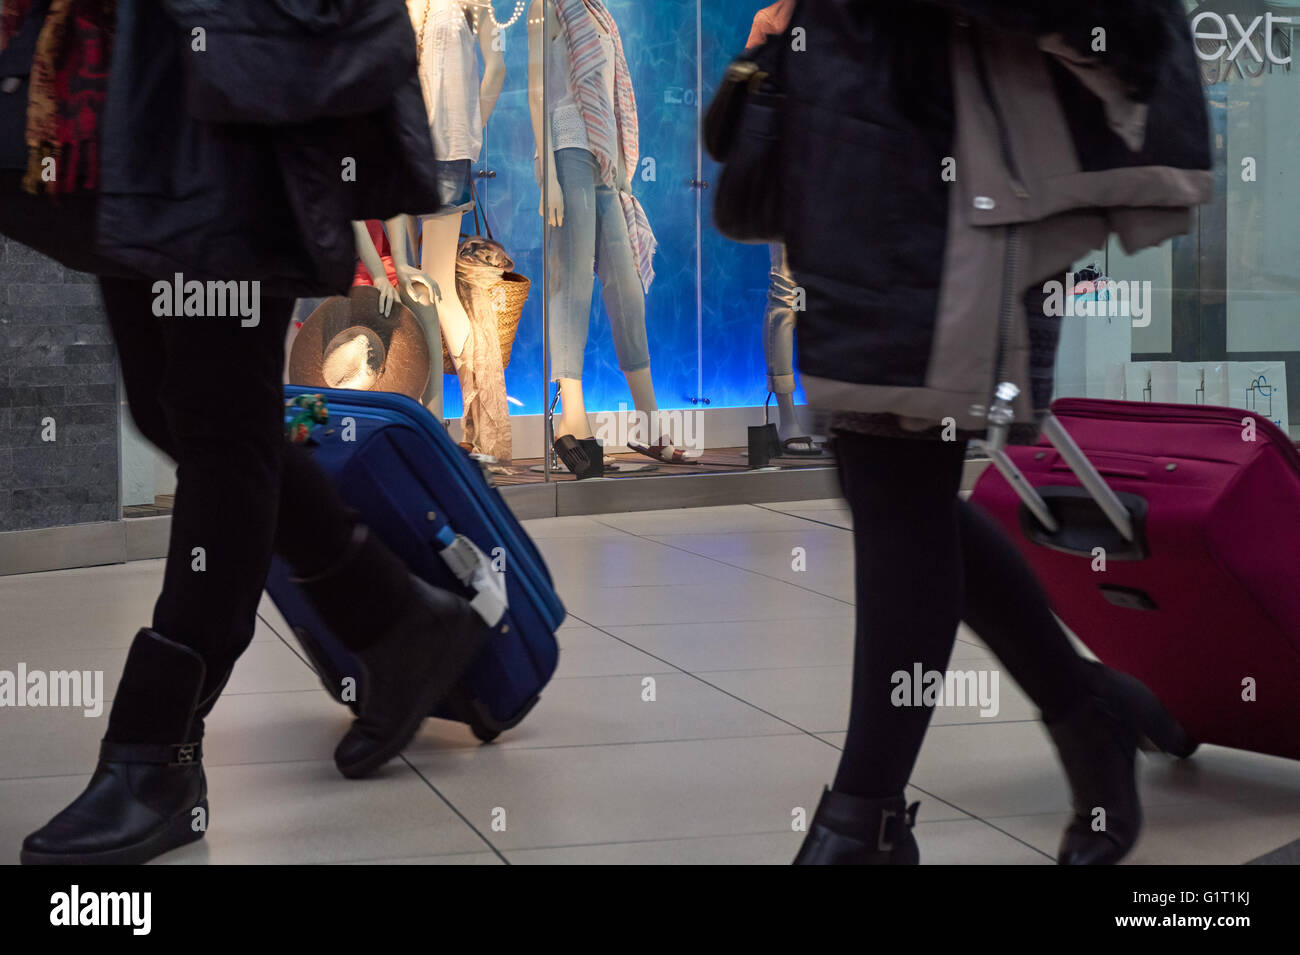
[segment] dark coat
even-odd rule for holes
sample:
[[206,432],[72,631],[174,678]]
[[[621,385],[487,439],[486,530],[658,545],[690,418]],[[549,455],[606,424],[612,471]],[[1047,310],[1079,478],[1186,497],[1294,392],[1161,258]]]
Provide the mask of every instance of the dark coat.
[[[1131,252],[1188,230],[1192,208],[1212,194],[1208,117],[1189,30],[1180,0],[1102,0],[1089,4],[984,0],[872,3],[851,0],[804,0],[791,25],[805,29],[806,52],[785,52],[784,83],[788,94],[780,175],[785,198],[784,236],[796,282],[806,291],[807,309],[797,323],[801,372],[810,403],[827,410],[894,415],[918,432],[953,417],[961,430],[978,431],[997,382],[1008,379],[1022,385],[1017,420],[1030,421],[1029,342],[1022,297],[1032,281],[1063,276],[1069,264],[1116,232]],[[1110,53],[1097,57],[1086,50],[1092,27],[1109,27]],[[956,178],[940,175],[951,157]]]
[[[356,257],[351,221],[438,211],[435,160],[418,74],[414,32],[403,0],[229,0],[216,4],[194,0],[121,0],[104,125],[97,250],[147,277],[170,279],[176,271],[198,281],[260,280],[265,294],[312,296],[344,292],[351,283]],[[201,29],[206,49],[195,50],[195,29]]]

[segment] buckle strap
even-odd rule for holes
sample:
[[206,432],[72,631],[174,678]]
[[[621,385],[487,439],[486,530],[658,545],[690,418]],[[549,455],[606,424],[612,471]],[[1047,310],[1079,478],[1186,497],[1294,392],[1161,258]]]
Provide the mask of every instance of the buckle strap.
[[101,744],[99,757],[101,761],[112,762],[141,763],[176,766],[190,765],[200,762],[202,758],[201,742],[177,744],[153,744],[127,743],[104,740]]
[[896,842],[909,830],[914,827],[917,813],[919,808],[919,802],[915,802],[901,812],[890,810],[882,810],[876,850],[884,852],[892,851],[895,847]]

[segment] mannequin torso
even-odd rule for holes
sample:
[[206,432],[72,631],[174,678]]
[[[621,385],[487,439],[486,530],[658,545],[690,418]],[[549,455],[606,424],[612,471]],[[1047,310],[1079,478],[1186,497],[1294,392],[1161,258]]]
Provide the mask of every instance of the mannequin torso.
[[483,121],[480,106],[479,74],[471,19],[459,0],[406,0],[419,45],[419,74],[437,158],[442,161],[477,160],[481,151]]
[[[438,161],[479,160],[483,129],[491,115],[504,82],[504,57],[494,40],[497,33],[489,0],[406,0],[415,31],[424,34],[420,64],[421,81],[429,111]],[[447,294],[438,303],[438,326],[454,362],[459,357],[470,333],[469,318],[455,292],[455,262],[463,208],[445,214],[420,218],[419,264]],[[472,51],[475,36],[484,62],[483,76],[476,88],[472,83],[478,76],[478,62]],[[445,134],[447,142],[438,141]]]

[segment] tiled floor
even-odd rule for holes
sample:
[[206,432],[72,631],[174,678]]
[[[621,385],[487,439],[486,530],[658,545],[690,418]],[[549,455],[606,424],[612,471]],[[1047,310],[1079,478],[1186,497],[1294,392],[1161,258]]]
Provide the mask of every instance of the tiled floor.
[[[641,863],[787,863],[799,845],[791,813],[812,808],[836,764],[848,703],[852,621],[851,541],[843,505],[828,501],[564,518],[529,522],[569,608],[559,673],[526,723],[491,746],[479,746],[460,725],[430,720],[405,756],[372,780],[350,783],[336,773],[330,755],[349,715],[325,696],[268,603],[257,635],[210,721],[206,755],[211,791],[211,827],[205,841],[164,857],[164,862]],[[999,711],[986,719],[973,708],[938,710],[914,775],[911,796],[922,801],[918,835],[925,863],[1049,863],[1068,807],[1067,791],[1031,704],[1002,679]],[[1148,826],[1131,862],[1241,863],[1292,842],[1300,835],[1300,764],[1206,746],[1187,764],[1143,757],[1142,784]],[[161,562],[0,578],[0,669],[102,669],[111,699],[132,634],[148,614],[160,580]],[[83,787],[105,724],[71,709],[0,709],[0,861],[16,861],[19,842]],[[953,661],[963,669],[993,670],[997,663],[969,632],[962,632]]]

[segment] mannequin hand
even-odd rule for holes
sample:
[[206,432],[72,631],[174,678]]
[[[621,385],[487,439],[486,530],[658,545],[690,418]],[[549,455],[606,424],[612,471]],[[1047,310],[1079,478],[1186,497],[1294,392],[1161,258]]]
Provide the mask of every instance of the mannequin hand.
[[548,195],[544,195],[539,207],[539,212],[550,225],[557,228],[562,227],[564,219],[564,199],[562,190],[552,168],[548,181]]
[[379,314],[388,317],[392,307],[398,296],[398,292],[396,287],[385,279],[376,283],[376,287],[379,293],[379,299],[378,308]]
[[441,301],[442,297],[438,284],[424,272],[409,265],[397,267],[396,271],[406,295],[412,300],[424,305],[432,304],[437,301]]

